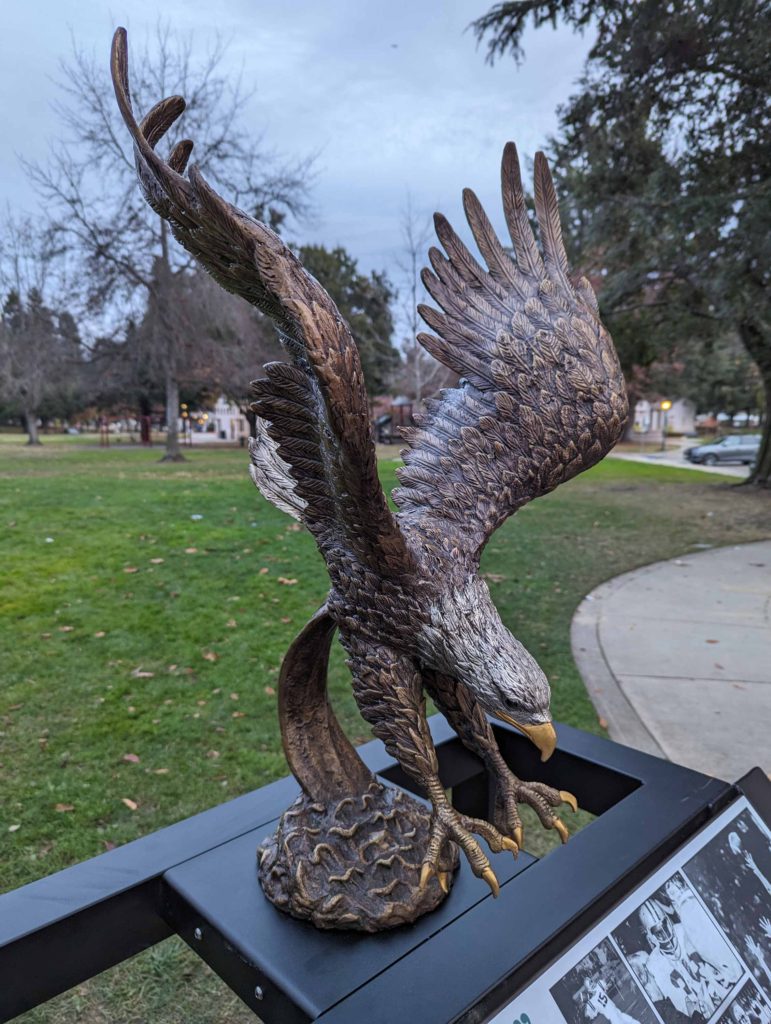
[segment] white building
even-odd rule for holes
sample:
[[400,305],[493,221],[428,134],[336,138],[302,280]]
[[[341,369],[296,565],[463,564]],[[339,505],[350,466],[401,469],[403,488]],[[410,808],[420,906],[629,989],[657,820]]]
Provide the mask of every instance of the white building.
[[249,424],[239,407],[221,395],[216,401],[212,415],[214,422],[214,432],[217,439],[233,442],[249,436]]
[[691,400],[681,398],[672,401],[671,407],[667,410],[661,409],[661,402],[653,402],[646,400],[639,400],[636,404],[634,412],[634,422],[633,426],[635,433],[657,435],[661,437],[665,421],[667,432],[673,434],[686,435],[694,433],[696,428],[695,418],[696,406]]
[[221,395],[217,400],[211,412],[191,411],[190,416],[179,420],[179,431],[187,443],[196,444],[204,444],[221,442],[236,443],[249,436],[249,424],[239,407]]

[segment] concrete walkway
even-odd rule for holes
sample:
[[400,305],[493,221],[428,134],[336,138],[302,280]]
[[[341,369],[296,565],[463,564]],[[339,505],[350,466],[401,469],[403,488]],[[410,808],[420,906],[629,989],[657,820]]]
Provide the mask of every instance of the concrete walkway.
[[644,567],[604,583],[584,599],[574,615],[571,637],[574,657],[599,716],[607,722],[610,738],[731,782],[756,765],[771,772],[771,540],[733,547],[709,550]]

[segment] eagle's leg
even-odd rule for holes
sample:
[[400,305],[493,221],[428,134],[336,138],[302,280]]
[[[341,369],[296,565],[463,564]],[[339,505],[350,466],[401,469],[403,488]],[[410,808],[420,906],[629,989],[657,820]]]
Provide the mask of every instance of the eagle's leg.
[[447,891],[452,860],[451,842],[457,843],[465,854],[474,873],[488,883],[494,895],[498,894],[499,886],[489,861],[473,834],[481,835],[494,853],[506,850],[517,852],[516,844],[488,822],[460,814],[452,807],[439,777],[437,759],[426,718],[422,677],[412,660],[389,647],[370,642],[341,630],[341,640],[349,655],[348,663],[353,675],[354,695],[362,714],[391,755],[395,757],[410,777],[425,790],[433,809],[431,829],[421,872],[421,886],[426,885],[432,874],[436,874],[439,884]]
[[523,842],[523,829],[517,803],[525,803],[532,807],[544,827],[557,830],[564,844],[568,838],[568,830],[554,810],[565,802],[577,811],[577,803],[574,796],[566,791],[560,791],[539,782],[523,782],[515,776],[502,757],[487,717],[469,689],[452,678],[436,673],[424,673],[424,684],[433,701],[444,715],[465,746],[482,760],[495,783],[494,824],[502,834],[512,837],[520,848]]

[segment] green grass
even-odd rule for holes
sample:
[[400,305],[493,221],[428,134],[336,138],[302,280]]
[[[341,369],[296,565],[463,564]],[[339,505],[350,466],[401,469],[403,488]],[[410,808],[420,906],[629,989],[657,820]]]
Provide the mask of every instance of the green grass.
[[[56,438],[39,449],[24,448],[22,437],[0,436],[0,596],[3,667],[0,695],[0,871],[3,888],[12,888],[254,788],[286,773],[276,722],[275,688],[282,652],[326,595],[326,571],[310,537],[260,498],[248,479],[242,450],[193,451],[185,464],[160,464],[158,449],[81,446],[76,438]],[[768,496],[734,487],[718,476],[620,461],[608,461],[521,512],[491,539],[482,567],[504,620],[540,661],[552,683],[554,717],[595,732],[602,731],[571,658],[568,626],[581,597],[603,580],[641,564],[679,554],[699,545],[753,540],[770,535]],[[29,1024],[84,1022],[238,1022],[254,1019],[180,943],[169,942],[19,1019]],[[331,691],[342,722],[357,742],[370,736],[353,701],[340,652],[331,666]],[[397,462],[381,462],[383,483],[391,487]]]

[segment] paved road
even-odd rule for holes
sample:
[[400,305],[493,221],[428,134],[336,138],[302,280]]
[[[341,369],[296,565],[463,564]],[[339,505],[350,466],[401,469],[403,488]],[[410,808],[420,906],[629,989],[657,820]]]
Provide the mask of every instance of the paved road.
[[622,451],[615,449],[608,454],[607,458],[617,458],[629,461],[663,465],[736,477],[742,479],[749,475],[750,467],[737,464],[719,464],[715,466],[707,466],[694,464],[683,457],[682,449],[696,443],[693,439],[682,442],[670,439],[666,451],[662,452],[636,452],[632,449],[626,449]]
[[599,715],[607,721],[611,738],[732,782],[756,764],[771,772],[771,540],[705,551],[641,568],[603,584],[584,599],[575,614],[572,629],[573,654]]

